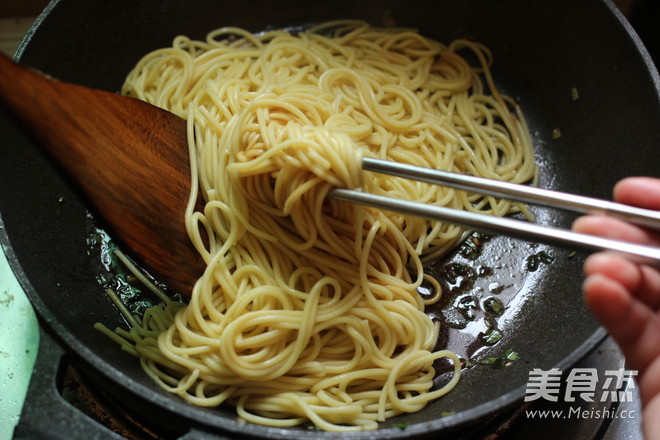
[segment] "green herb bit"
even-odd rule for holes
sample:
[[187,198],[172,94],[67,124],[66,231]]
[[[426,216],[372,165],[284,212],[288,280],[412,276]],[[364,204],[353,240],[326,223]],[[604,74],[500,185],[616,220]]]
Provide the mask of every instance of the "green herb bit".
[[501,358],[495,357],[488,357],[479,361],[480,364],[485,365],[493,365],[497,363],[500,359]]
[[409,423],[396,423],[398,424],[394,424],[393,426],[402,430],[406,429],[409,425]]
[[485,340],[487,344],[493,345],[501,340],[503,336],[501,332],[500,331],[496,329],[492,329],[487,335],[486,333]]
[[569,259],[573,258],[577,255],[577,251],[573,251],[569,253],[568,257]]
[[505,307],[503,303],[499,299],[492,297],[485,299],[483,303],[483,307],[486,312],[491,315],[497,316],[501,316],[504,311]]
[[446,417],[451,416],[456,414],[456,411],[443,411],[440,413],[440,417]]
[[461,255],[470,260],[474,260],[478,257],[480,249],[478,245],[474,243],[473,239],[467,239],[463,244],[460,249]]
[[579,98],[578,88],[574,87],[571,90],[571,97],[573,101],[577,101]]
[[510,366],[513,362],[519,359],[520,355],[512,349],[508,349],[502,357],[489,357],[482,359],[479,363],[483,365],[487,365],[493,368],[501,368]]

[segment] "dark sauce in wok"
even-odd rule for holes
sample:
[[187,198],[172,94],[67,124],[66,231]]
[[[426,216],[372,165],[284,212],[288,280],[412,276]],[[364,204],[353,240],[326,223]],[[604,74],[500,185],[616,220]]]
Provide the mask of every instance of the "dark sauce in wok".
[[[147,309],[157,304],[159,300],[136,280],[134,276],[119,260],[113,253],[118,248],[105,230],[95,225],[90,215],[91,223],[89,228],[87,241],[88,249],[88,254],[99,262],[99,270],[96,276],[97,282],[106,290],[112,290],[131,313],[136,316],[142,317]],[[152,277],[141,268],[147,277],[172,299],[180,302],[184,302],[183,296],[177,293],[169,292],[167,286]]]
[[[520,355],[515,348],[507,345],[507,329],[515,324],[515,318],[529,296],[534,294],[529,287],[531,279],[541,272],[544,266],[553,262],[553,251],[542,245],[530,244],[505,237],[493,237],[474,231],[449,254],[426,267],[426,273],[437,280],[443,289],[439,300],[425,309],[432,319],[440,322],[440,331],[435,350],[447,349],[456,353],[462,361],[462,367],[470,368],[476,365],[506,366]],[[97,280],[103,288],[113,290],[130,311],[139,317],[158,300],[136,282],[133,276],[113,255],[116,246],[104,230],[94,225],[90,229],[88,237],[88,254],[100,263]],[[431,298],[435,293],[431,284],[426,282],[418,289],[422,298]],[[503,345],[507,347],[507,355],[498,357],[491,356],[490,349]],[[440,361],[437,366],[439,374],[452,371],[450,363]],[[185,301],[180,295],[174,295],[174,299]],[[159,285],[167,293],[167,286]]]
[[[507,341],[507,337],[516,324],[516,318],[529,298],[534,295],[534,282],[554,259],[554,250],[548,246],[524,242],[506,237],[497,236],[493,237],[476,232],[469,236],[447,256],[429,266],[426,273],[438,281],[443,290],[440,300],[425,309],[431,318],[440,322],[440,333],[435,349],[447,349],[456,353],[461,360],[463,370],[478,367],[505,368],[525,355]],[[436,365],[439,384],[446,382],[453,368],[450,362],[441,360]],[[429,282],[418,289],[423,297],[430,297],[433,293]]]

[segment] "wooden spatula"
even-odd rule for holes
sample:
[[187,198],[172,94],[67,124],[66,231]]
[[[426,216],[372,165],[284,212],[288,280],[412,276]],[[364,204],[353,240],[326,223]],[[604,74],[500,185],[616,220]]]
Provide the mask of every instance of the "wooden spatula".
[[185,121],[173,114],[136,99],[58,81],[21,66],[0,55],[0,101],[9,112],[16,116],[83,192],[114,238],[155,277],[179,293],[190,295],[192,286],[203,271],[203,261],[190,242],[185,229],[184,214],[189,196],[191,180]]

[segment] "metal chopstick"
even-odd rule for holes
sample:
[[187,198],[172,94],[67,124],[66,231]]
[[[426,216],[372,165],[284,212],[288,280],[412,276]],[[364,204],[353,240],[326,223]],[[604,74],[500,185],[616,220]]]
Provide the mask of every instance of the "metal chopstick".
[[[638,262],[660,266],[660,248],[583,234],[561,229],[551,228],[510,218],[485,215],[466,211],[372,194],[360,191],[335,188],[330,191],[329,196],[335,199],[447,222],[493,234],[502,234],[526,240],[537,241],[588,252],[606,250],[618,252]],[[616,216],[643,226],[660,230],[660,212],[631,207],[611,202],[487,179],[435,170],[366,157],[363,160],[363,169],[385,173],[407,178],[468,190],[499,197],[585,213],[604,213]]]
[[655,211],[634,207],[613,202],[523,185],[466,175],[399,163],[385,160],[364,157],[362,161],[362,169],[436,184],[445,185],[453,188],[467,190],[498,197],[582,213],[596,213],[614,216],[635,224],[660,231],[660,211]]

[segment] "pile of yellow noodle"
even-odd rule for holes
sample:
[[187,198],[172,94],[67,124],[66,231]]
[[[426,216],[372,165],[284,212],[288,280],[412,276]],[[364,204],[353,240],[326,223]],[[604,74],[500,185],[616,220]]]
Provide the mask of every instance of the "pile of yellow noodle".
[[[378,422],[402,413],[417,411],[449,391],[460,378],[458,357],[447,351],[434,351],[439,327],[424,312],[424,304],[417,290],[423,280],[423,261],[441,255],[457,243],[463,232],[455,226],[325,199],[332,187],[360,188],[377,194],[503,216],[521,208],[509,202],[388,176],[361,172],[360,159],[363,155],[521,183],[535,179],[536,171],[531,143],[522,117],[511,113],[516,104],[496,91],[488,69],[492,54],[480,44],[458,39],[447,47],[409,30],[373,28],[360,21],[331,22],[298,34],[281,30],[255,35],[234,27],[216,30],[203,42],[177,36],[172,46],[147,54],[128,76],[122,93],[145,100],[187,118],[194,182],[186,221],[190,236],[208,266],[186,307],[170,302],[152,309],[121,338],[158,384],[192,403],[203,406],[234,405],[240,418],[260,425],[287,426],[310,423],[326,431],[375,429]],[[434,384],[434,361],[448,357],[456,368],[449,384]],[[470,51],[481,64],[472,68],[457,52]],[[192,212],[198,193],[206,202],[203,212]]]

